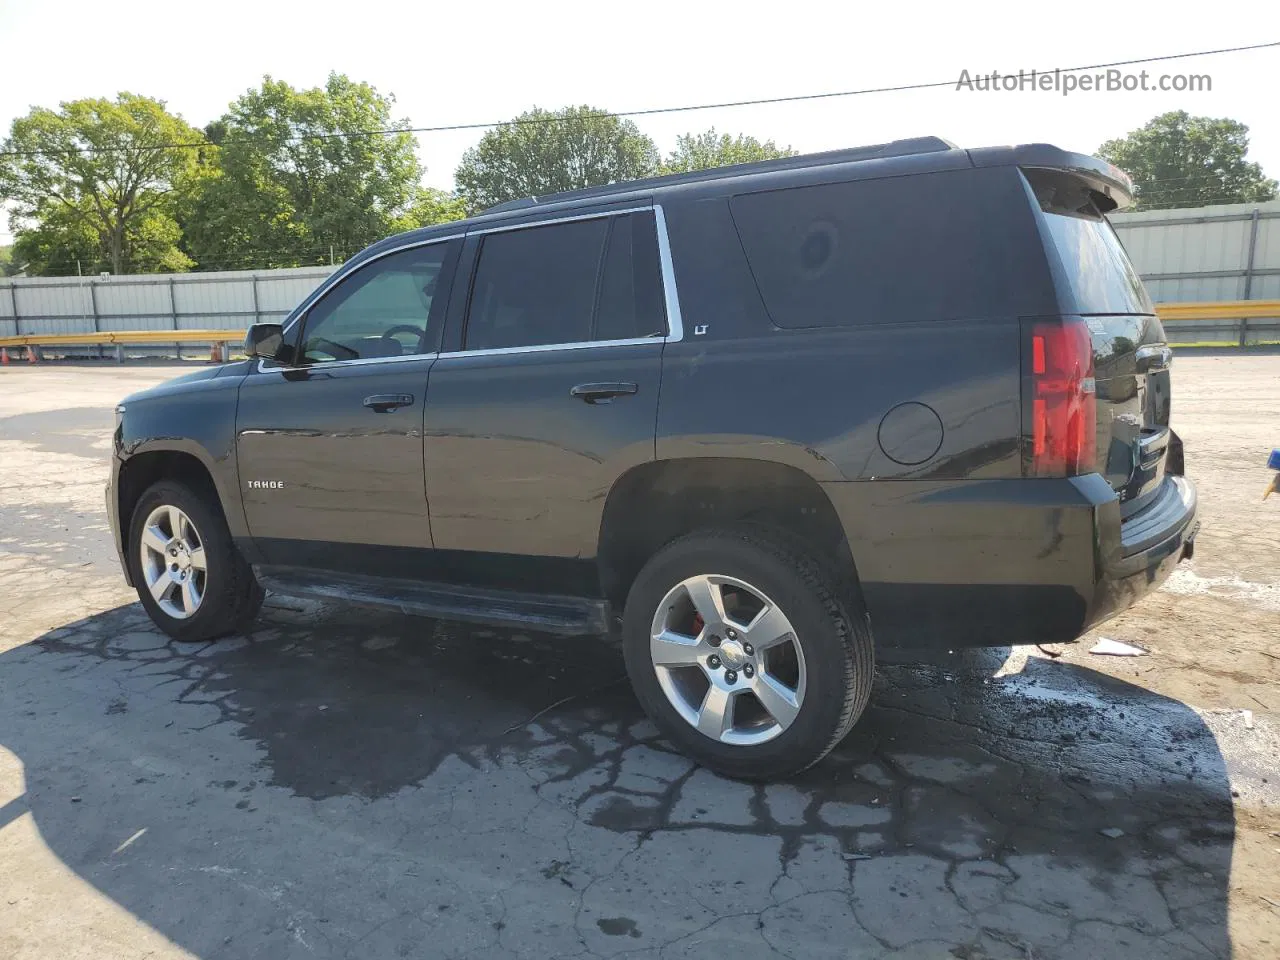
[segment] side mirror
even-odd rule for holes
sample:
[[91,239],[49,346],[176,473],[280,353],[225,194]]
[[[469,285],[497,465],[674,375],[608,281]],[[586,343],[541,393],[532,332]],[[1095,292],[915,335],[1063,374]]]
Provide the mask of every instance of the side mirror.
[[284,346],[283,325],[274,323],[258,323],[249,327],[246,333],[244,345],[244,352],[249,358],[280,359]]

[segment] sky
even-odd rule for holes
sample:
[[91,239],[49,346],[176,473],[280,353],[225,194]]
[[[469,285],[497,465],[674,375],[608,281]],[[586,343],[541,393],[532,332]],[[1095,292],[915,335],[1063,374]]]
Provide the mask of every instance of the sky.
[[[1169,109],[1232,118],[1251,127],[1251,156],[1274,178],[1280,174],[1280,48],[1146,65],[1153,85],[1161,74],[1209,74],[1211,92],[959,91],[949,84],[962,76],[1093,64],[1280,40],[1280,3],[1130,1],[1108,5],[1002,3],[708,3],[649,0],[643,5],[557,2],[434,3],[429,0],[350,3],[221,0],[215,3],[0,0],[0,136],[33,106],[128,91],[157,98],[197,128],[222,114],[230,101],[269,75],[298,87],[318,86],[335,70],[395,96],[396,114],[419,126],[501,121],[530,108],[583,104],[620,111],[946,81],[947,87],[635,118],[665,153],[681,133],[708,129],[749,134],[808,152],[935,134],[965,147],[1042,141],[1086,153]],[[449,189],[457,162],[483,131],[419,134],[419,151],[428,185]],[[10,242],[7,225],[0,220],[0,244]]]

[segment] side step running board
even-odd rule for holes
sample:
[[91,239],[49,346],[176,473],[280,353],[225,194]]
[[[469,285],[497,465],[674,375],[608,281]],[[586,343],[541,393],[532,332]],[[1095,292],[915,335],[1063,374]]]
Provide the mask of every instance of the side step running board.
[[521,628],[565,636],[604,635],[609,631],[609,603],[603,600],[563,596],[549,596],[428,582],[383,578],[283,566],[255,565],[254,570],[264,588],[275,593],[288,596],[338,600],[360,605],[395,609],[407,614],[511,628]]

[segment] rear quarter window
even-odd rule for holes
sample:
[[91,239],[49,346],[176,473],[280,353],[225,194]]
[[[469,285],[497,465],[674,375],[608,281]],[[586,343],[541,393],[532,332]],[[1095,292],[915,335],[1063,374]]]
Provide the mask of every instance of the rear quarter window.
[[1048,247],[1058,259],[1056,271],[1062,291],[1072,302],[1064,305],[1069,311],[1087,315],[1124,314],[1153,314],[1154,309],[1140,277],[1111,225],[1101,213],[1087,187],[1074,178],[1059,172],[1031,169],[1023,172],[1040,208],[1042,224]]
[[774,324],[786,328],[827,327],[1034,314],[1052,307],[1052,284],[1025,189],[1015,171],[996,168],[815,185],[737,196],[731,200],[732,215],[762,299]]

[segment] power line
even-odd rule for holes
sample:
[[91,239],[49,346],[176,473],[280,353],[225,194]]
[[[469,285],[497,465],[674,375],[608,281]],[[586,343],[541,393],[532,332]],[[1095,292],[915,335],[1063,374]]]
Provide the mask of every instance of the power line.
[[[484,129],[493,127],[646,116],[810,101],[886,93],[904,92],[958,86],[955,79],[850,90],[698,104],[648,108],[625,111],[604,111],[572,117],[546,116],[515,118],[510,120],[463,123],[420,127],[400,127],[318,134],[302,134],[277,140],[257,137],[228,138],[217,144],[209,140],[112,147],[82,147],[60,150],[0,151],[0,157],[108,153],[173,149],[194,149],[232,144],[263,142],[282,145],[317,140],[349,139],[411,133],[437,133]],[[1280,47],[1280,40],[1264,43],[1163,55],[1039,71],[1039,74],[1072,73],[1241,52]]]

